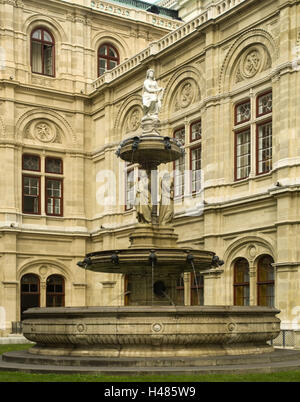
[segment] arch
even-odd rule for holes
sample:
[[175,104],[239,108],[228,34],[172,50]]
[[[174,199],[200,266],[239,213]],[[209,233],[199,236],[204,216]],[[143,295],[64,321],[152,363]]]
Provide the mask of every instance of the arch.
[[131,110],[132,112],[135,108],[141,110],[141,117],[142,115],[142,99],[141,95],[135,94],[130,96],[124,101],[119,109],[119,110],[115,119],[115,122],[114,129],[116,133],[120,133],[119,132],[123,134],[125,131],[125,123],[130,113]]
[[[54,143],[52,142],[63,143],[73,145],[77,143],[77,139],[74,131],[70,124],[60,114],[43,107],[29,110],[20,116],[16,124],[16,133],[17,139],[21,141],[25,138],[41,141],[44,143]],[[46,141],[39,137],[36,131],[36,125],[40,123],[45,125],[50,135]]]
[[55,260],[47,259],[33,258],[28,261],[24,262],[24,264],[19,267],[17,272],[17,276],[16,278],[18,282],[22,276],[28,273],[32,273],[38,275],[43,281],[48,276],[52,274],[59,274],[63,276],[66,280],[72,282],[76,282],[75,273],[70,269],[62,263]]
[[246,236],[242,237],[237,240],[233,240],[229,245],[226,250],[223,257],[224,261],[231,263],[238,257],[243,257],[247,259],[252,262],[261,254],[270,254],[275,261],[276,251],[275,242],[268,238],[262,238],[258,236],[252,235],[254,236]]
[[164,118],[170,117],[170,115],[172,112],[175,98],[181,85],[185,82],[191,82],[195,87],[195,95],[194,97],[198,102],[201,98],[201,93],[204,92],[205,84],[202,76],[196,68],[192,66],[188,65],[180,68],[175,72],[169,80],[165,88],[165,93],[163,101],[161,113]]
[[266,31],[262,29],[251,29],[241,36],[236,40],[234,42],[229,49],[225,57],[220,71],[219,78],[219,93],[228,92],[231,83],[232,71],[236,68],[239,58],[246,49],[252,47],[250,46],[257,45],[263,47],[268,54],[270,58],[270,64],[273,65],[274,61],[278,58],[279,50],[277,45],[273,37]]
[[57,20],[44,14],[37,13],[27,18],[23,25],[23,30],[29,37],[32,31],[39,27],[43,27],[50,31],[54,37],[55,42],[63,43],[67,41],[67,35],[63,28],[57,21]]
[[98,63],[98,51],[101,45],[108,43],[112,45],[118,52],[119,56],[119,63],[121,63],[127,58],[131,55],[130,49],[129,49],[128,45],[124,39],[118,35],[113,33],[109,35],[100,32],[93,37],[91,41],[91,46],[94,50],[96,55],[94,65],[94,70],[93,75],[98,78],[98,73],[97,69]]
[[106,42],[101,44],[98,48],[97,53],[97,62],[98,60],[97,73],[98,77],[104,74],[104,72],[108,71],[113,68],[120,64],[120,58],[119,53],[116,47],[110,43]]

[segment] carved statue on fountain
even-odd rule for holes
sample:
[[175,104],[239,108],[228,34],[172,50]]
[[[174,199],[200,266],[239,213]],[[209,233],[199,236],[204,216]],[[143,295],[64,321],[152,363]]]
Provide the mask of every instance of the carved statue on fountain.
[[159,87],[155,79],[154,70],[148,69],[146,76],[146,80],[144,81],[142,98],[143,102],[144,117],[158,119],[158,114],[161,108],[162,100],[164,92],[164,88]]
[[160,188],[161,192],[159,212],[159,225],[167,225],[173,223],[174,211],[174,182],[173,178],[171,178],[170,174],[166,172],[163,176],[160,181]]

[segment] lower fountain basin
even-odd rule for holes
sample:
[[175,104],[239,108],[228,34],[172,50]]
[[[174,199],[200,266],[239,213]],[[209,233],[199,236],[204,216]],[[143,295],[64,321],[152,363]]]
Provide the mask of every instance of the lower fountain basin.
[[273,308],[252,306],[248,307],[228,306],[164,306],[154,307],[95,307],[35,308],[27,310],[24,314],[23,333],[27,339],[37,344],[28,351],[33,354],[71,356],[126,357],[192,357],[210,355],[236,355],[254,353],[263,353],[274,349],[266,343],[277,337],[280,331],[280,321],[276,316],[280,311]]

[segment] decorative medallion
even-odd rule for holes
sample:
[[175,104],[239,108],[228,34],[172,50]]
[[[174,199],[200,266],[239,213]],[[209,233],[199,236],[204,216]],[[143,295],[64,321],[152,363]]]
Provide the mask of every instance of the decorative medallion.
[[227,325],[228,331],[230,331],[231,332],[235,330],[236,328],[236,324],[234,323],[230,323]]
[[175,103],[175,110],[177,110],[182,109],[187,107],[193,102],[195,95],[195,88],[194,83],[190,80],[188,80],[183,82],[183,83],[178,90]]
[[44,265],[42,265],[41,267],[40,265],[39,272],[42,277],[46,276],[46,275],[48,271],[48,267]]
[[141,108],[134,108],[131,112],[128,118],[127,123],[127,131],[135,131],[139,128],[141,121],[142,117],[142,113],[140,109]]
[[252,46],[244,52],[240,58],[236,72],[236,76],[235,81],[237,83],[247,79],[253,78],[257,74],[271,67],[271,60],[269,55],[262,46]]
[[152,328],[151,326],[152,331],[157,332],[155,333],[161,332],[163,328],[162,324],[158,323],[156,323],[152,324]]
[[79,324],[78,324],[76,328],[78,332],[83,333],[81,332],[85,332],[86,328],[85,324],[81,323]]
[[35,125],[34,134],[37,139],[42,142],[52,142],[55,138],[55,132],[51,126],[46,122],[45,122],[41,121],[43,122],[39,122]]

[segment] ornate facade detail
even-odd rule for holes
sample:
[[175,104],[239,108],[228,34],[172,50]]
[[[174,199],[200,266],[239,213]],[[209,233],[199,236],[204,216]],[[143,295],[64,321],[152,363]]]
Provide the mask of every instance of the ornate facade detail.
[[187,107],[192,104],[195,99],[195,95],[196,91],[194,82],[191,80],[185,80],[180,86],[178,90],[176,95],[175,108],[176,111]]
[[43,143],[62,143],[61,137],[60,130],[56,124],[48,120],[44,119],[39,119],[35,121],[28,124],[25,131],[25,138],[30,139],[37,140]]
[[127,132],[136,131],[140,126],[141,121],[142,117],[142,113],[141,108],[137,107],[134,107],[129,114],[126,127]]
[[237,69],[235,77],[235,83],[236,83],[252,78],[257,74],[265,70],[271,66],[271,60],[269,55],[265,49],[261,46],[252,46],[246,50],[242,55],[239,60]]

